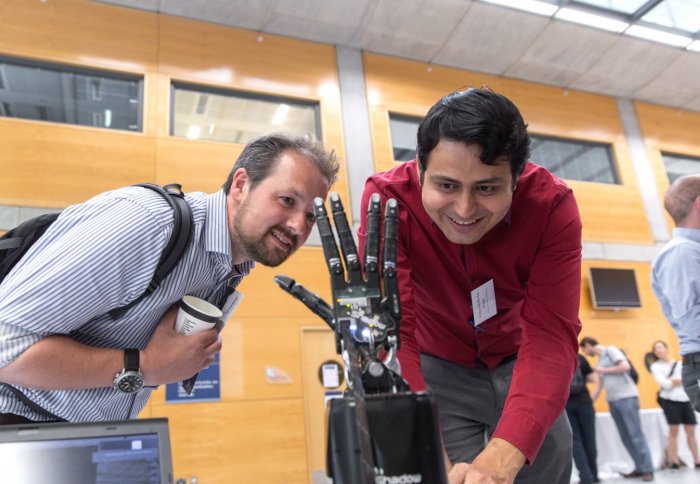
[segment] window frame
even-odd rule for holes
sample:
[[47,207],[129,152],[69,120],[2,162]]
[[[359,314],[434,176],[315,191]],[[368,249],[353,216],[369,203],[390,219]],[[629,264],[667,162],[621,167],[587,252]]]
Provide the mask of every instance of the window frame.
[[609,166],[613,181],[612,183],[600,181],[585,180],[581,180],[574,178],[566,178],[561,176],[551,169],[543,165],[546,169],[561,179],[585,183],[594,183],[608,185],[614,185],[619,186],[623,185],[620,174],[618,163],[613,144],[609,142],[598,141],[545,134],[528,131],[531,145],[531,153],[528,161],[537,164],[532,158],[532,144],[535,139],[558,142],[568,143],[583,146],[604,148],[608,155]]
[[[109,132],[130,133],[144,133],[144,96],[145,74],[132,73],[92,67],[87,67],[73,64],[44,60],[26,58],[0,54],[0,64],[10,64],[26,68],[50,70],[62,74],[75,74],[85,76],[104,78],[111,80],[136,82],[137,86],[136,98],[138,106],[136,124],[136,129],[127,129],[76,123],[15,116],[0,115],[0,118],[48,123],[71,126],[82,128],[89,128],[105,130]],[[7,89],[7,83],[0,80],[3,89]]]
[[[256,101],[265,101],[277,103],[286,103],[301,106],[312,107],[314,110],[314,134],[319,141],[323,141],[323,134],[321,120],[321,104],[320,100],[315,100],[296,98],[289,96],[281,96],[274,94],[241,90],[236,88],[218,86],[214,86],[192,82],[172,79],[170,83],[170,115],[168,136],[180,139],[183,137],[174,135],[175,129],[175,100],[176,90],[179,89],[200,94],[210,94]],[[203,141],[216,142],[230,144],[247,144],[248,141],[241,143],[216,139],[210,139],[201,137],[195,141]],[[274,129],[270,129],[269,132],[274,132]]]

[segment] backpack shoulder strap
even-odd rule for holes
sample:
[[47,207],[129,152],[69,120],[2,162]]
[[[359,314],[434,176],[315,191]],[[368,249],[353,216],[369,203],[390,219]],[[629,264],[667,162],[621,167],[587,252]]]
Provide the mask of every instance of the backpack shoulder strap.
[[59,213],[48,213],[27,220],[21,224],[5,233],[0,239],[0,281],[2,281],[5,277],[27,251],[32,244],[38,240],[59,215]]
[[152,293],[157,289],[164,278],[171,272],[182,256],[188,245],[191,235],[193,220],[191,208],[185,199],[180,184],[170,184],[162,187],[154,184],[143,183],[134,186],[146,188],[154,191],[163,197],[173,210],[174,222],[173,230],[166,246],[163,251],[159,263],[146,291],[140,296],[126,305],[115,309],[109,312],[113,320],[122,316],[133,306]]
[[671,378],[678,363],[678,361],[674,361],[674,362],[672,365],[668,375],[668,378]]

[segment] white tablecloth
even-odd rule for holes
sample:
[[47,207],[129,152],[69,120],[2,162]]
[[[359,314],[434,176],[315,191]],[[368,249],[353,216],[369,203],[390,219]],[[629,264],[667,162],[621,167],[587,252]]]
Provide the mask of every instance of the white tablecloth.
[[[631,472],[634,468],[634,462],[624,447],[618,433],[610,413],[606,412],[598,412],[596,416],[596,432],[599,478],[613,477],[617,474]],[[668,426],[661,409],[643,409],[641,412],[642,428],[649,446],[654,466],[657,470],[661,466],[668,436]],[[688,465],[692,465],[693,459],[686,442],[685,430],[682,425],[678,438],[679,457]],[[696,438],[700,444],[700,426],[695,427]],[[577,481],[577,472],[574,464],[574,470],[571,481]],[[700,414],[696,414],[696,417],[700,423]]]

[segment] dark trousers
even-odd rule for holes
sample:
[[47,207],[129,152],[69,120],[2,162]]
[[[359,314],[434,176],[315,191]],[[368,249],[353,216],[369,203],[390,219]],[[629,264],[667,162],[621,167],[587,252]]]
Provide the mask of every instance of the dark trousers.
[[697,381],[700,380],[700,351],[683,357],[682,378],[684,389],[689,398],[694,410],[700,412],[700,386]]
[[[492,370],[484,369],[468,369],[456,364],[423,354],[421,359],[424,378],[436,398],[446,452],[452,462],[471,462],[483,450],[498,424],[509,390],[515,360],[507,362]],[[569,484],[572,472],[572,434],[566,413],[562,412],[549,430],[534,462],[522,468],[515,479],[515,484]]]
[[572,430],[573,446],[573,458],[579,473],[580,484],[591,484],[598,481],[596,436],[595,427],[595,411],[591,401],[580,399],[572,399],[567,402],[566,410]]

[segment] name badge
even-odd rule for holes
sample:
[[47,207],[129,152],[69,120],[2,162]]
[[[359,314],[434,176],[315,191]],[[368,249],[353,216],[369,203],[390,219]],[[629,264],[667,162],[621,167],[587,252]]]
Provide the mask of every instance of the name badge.
[[243,298],[243,294],[237,290],[230,294],[227,298],[222,308],[222,327],[226,324],[231,317],[236,308],[240,303]]
[[471,298],[472,304],[474,325],[478,326],[483,322],[495,315],[497,311],[493,279],[491,279],[471,292]]

